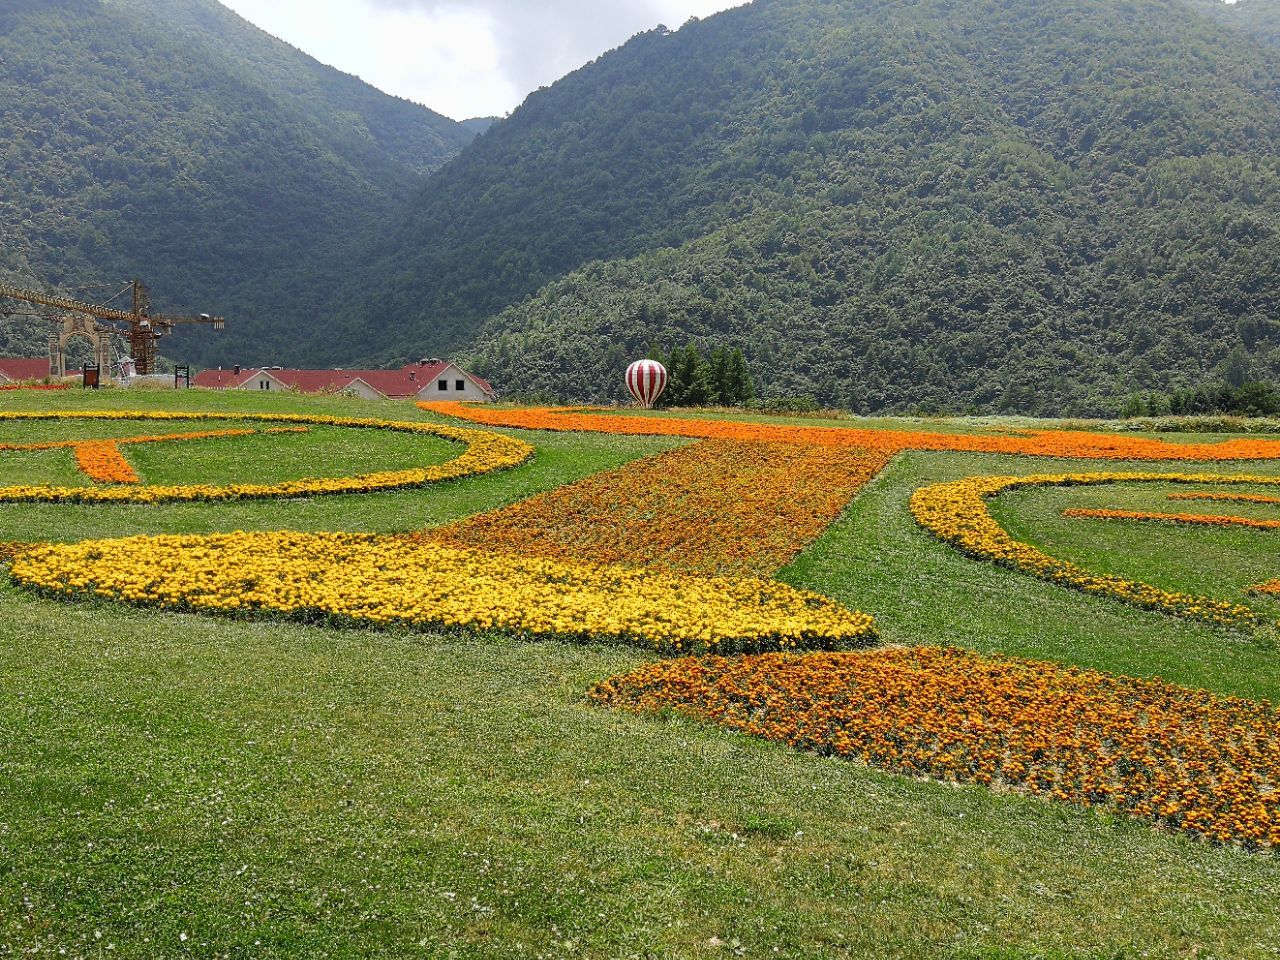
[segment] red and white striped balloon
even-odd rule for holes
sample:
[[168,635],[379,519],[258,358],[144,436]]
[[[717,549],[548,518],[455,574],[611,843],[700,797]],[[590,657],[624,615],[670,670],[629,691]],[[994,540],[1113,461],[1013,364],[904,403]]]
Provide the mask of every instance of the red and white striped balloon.
[[647,359],[634,362],[626,369],[626,385],[633,398],[646,409],[650,409],[664,391],[668,377],[666,368],[659,362]]

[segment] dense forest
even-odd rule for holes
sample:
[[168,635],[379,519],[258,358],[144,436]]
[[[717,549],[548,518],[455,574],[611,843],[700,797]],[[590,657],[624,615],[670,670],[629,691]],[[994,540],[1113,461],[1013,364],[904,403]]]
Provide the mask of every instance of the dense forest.
[[501,124],[458,124],[374,92],[252,29],[210,0],[11,0],[0,8],[0,112],[4,221],[0,274],[33,274],[60,284],[137,273],[188,305],[234,316],[223,339],[200,333],[177,343],[193,361],[357,365],[428,355],[458,355],[508,394],[579,400],[622,399],[625,363],[651,349],[742,348],[760,401],[791,395],[859,410],[936,410],[1082,414],[1114,412],[1134,393],[1170,395],[1231,376],[1280,378],[1280,0],[1054,0],[761,0],[673,30],[656,28],[535,94]]
[[[136,275],[152,285],[158,309],[217,312],[232,319],[225,336],[202,331],[178,334],[165,348],[191,360],[216,353],[264,362],[324,325],[323,318],[356,257],[352,252],[420,190],[425,176],[452,157],[475,136],[471,129],[327,67],[256,29],[213,0],[3,0],[0,4],[0,276],[17,283],[37,282],[75,295],[100,296]],[[42,352],[46,329],[29,318],[0,321],[0,352]]]
[[759,0],[673,32],[656,29],[528,99],[509,119],[436,174],[382,248],[368,297],[349,310],[353,331],[377,329],[403,357],[426,339],[446,350],[468,347],[484,322],[473,357],[507,391],[585,399],[619,399],[624,362],[652,344],[729,343],[745,348],[761,394],[803,394],[851,408],[1102,412],[1136,389],[1171,390],[1208,379],[1235,346],[1247,351],[1258,378],[1280,374],[1280,254],[1275,219],[1280,207],[1280,55],[1231,11],[1188,0],[1063,0],[1048,5],[1009,0]]

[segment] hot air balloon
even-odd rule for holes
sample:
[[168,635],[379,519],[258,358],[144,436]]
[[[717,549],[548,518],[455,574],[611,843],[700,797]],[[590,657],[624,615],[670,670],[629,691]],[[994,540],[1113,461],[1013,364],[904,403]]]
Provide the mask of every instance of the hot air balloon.
[[646,359],[634,362],[627,368],[626,375],[627,389],[635,400],[645,409],[650,409],[662,394],[667,382],[667,369],[659,362]]

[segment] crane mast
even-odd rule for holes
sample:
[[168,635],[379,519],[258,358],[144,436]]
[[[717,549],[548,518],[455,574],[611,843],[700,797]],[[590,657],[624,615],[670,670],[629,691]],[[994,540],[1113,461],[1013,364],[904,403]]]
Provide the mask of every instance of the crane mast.
[[[127,311],[104,305],[96,305],[70,298],[0,283],[0,296],[91,317],[106,324],[122,324],[126,326],[133,358],[138,374],[154,373],[158,339],[178,324],[207,324],[220,331],[226,325],[223,318],[202,314],[196,317],[151,315],[149,289],[136,279],[131,283],[132,291],[132,310]],[[97,332],[121,332],[117,327],[94,325]]]

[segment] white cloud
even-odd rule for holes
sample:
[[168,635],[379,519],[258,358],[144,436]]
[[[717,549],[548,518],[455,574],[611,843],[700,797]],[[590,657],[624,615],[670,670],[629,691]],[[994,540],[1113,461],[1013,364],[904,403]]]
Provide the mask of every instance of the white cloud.
[[634,35],[663,23],[675,29],[692,16],[706,16],[745,0],[553,0],[535,3],[524,0],[220,0],[243,17],[330,65],[357,75],[386,92],[411,99],[455,118],[505,113],[517,106],[530,91],[551,83]]

